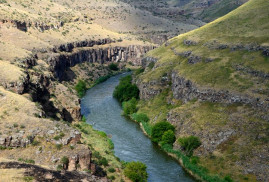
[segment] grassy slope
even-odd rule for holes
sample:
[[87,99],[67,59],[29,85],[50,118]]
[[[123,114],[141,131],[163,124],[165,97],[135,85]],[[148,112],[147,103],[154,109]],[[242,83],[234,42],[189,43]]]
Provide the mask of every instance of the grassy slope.
[[[236,71],[234,67],[239,65],[254,70],[269,74],[269,62],[267,57],[263,56],[261,51],[248,51],[242,50],[232,51],[228,48],[220,50],[213,47],[223,44],[230,46],[237,45],[241,45],[246,46],[251,44],[265,46],[269,45],[269,25],[268,18],[269,14],[267,10],[269,7],[268,1],[260,0],[262,1],[251,1],[225,16],[201,28],[171,39],[168,46],[163,46],[148,53],[148,56],[159,58],[159,60],[154,70],[143,75],[142,77],[145,81],[159,79],[165,72],[169,72],[173,69],[178,71],[179,74],[197,83],[202,86],[208,86],[215,89],[228,89],[232,91],[254,95],[262,98],[267,97],[268,93],[258,94],[250,91],[259,88],[265,90],[268,88],[268,81],[260,79],[244,73],[241,71]],[[193,56],[200,56],[203,60],[203,61],[195,64],[189,64],[187,58],[175,55],[171,48],[180,53],[187,51],[192,51]],[[188,46],[183,43],[184,40],[190,40],[195,41],[197,45]],[[214,59],[209,63],[203,62],[208,58]]]
[[[213,47],[223,44],[231,46],[232,45],[240,44],[244,46],[251,44],[265,46],[269,46],[269,24],[268,20],[269,14],[268,10],[269,6],[268,1],[264,0],[257,1],[251,0],[234,11],[223,17],[201,28],[179,36],[172,39],[168,42],[168,46],[164,45],[148,53],[148,55],[159,59],[152,70],[147,71],[140,76],[143,82],[147,82],[151,80],[160,80],[162,76],[173,71],[177,71],[179,75],[189,79],[200,87],[207,88],[213,88],[217,90],[223,89],[242,94],[247,94],[254,97],[259,97],[263,99],[268,98],[268,80],[259,78],[234,69],[234,66],[239,65],[254,70],[269,74],[269,65],[268,58],[262,55],[262,51],[232,51],[228,48],[220,50]],[[265,120],[261,119],[266,113],[254,109],[247,106],[237,105],[226,105],[219,103],[206,103],[194,100],[186,104],[181,104],[179,100],[175,102],[172,98],[172,94],[166,91],[161,94],[147,101],[140,101],[139,108],[139,112],[147,113],[150,116],[152,124],[162,120],[167,119],[177,127],[177,137],[189,135],[196,135],[200,137],[203,143],[210,145],[210,136],[216,136],[221,131],[223,132],[231,130],[237,131],[227,141],[217,146],[213,153],[209,154],[204,153],[203,147],[197,150],[195,154],[202,154],[200,157],[200,165],[208,168],[210,172],[224,176],[229,175],[236,181],[256,181],[260,173],[267,174],[268,168],[260,167],[265,165],[264,160],[258,156],[259,151],[264,156],[269,154],[265,152],[268,148],[268,124]],[[192,51],[193,55],[201,56],[204,61],[194,64],[189,64],[187,58],[175,55],[172,49],[179,53],[187,51]],[[250,166],[256,168],[252,174],[243,175],[243,171]],[[184,40],[192,40],[198,44],[188,46],[184,44]],[[209,63],[204,62],[207,57],[215,60]],[[261,92],[255,92],[252,91],[260,88]]]

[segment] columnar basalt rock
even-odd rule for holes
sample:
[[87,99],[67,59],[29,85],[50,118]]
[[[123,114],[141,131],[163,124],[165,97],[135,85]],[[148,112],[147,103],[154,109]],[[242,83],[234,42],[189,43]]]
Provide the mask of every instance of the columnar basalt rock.
[[9,136],[1,136],[0,139],[0,146],[5,147],[12,147],[16,148],[21,147],[26,147],[26,146],[31,144],[33,141],[35,137],[36,136],[32,136],[24,137],[23,135],[19,134],[15,135]]
[[82,170],[89,170],[91,167],[91,151],[89,150],[82,150],[77,153],[69,157],[68,170],[69,171],[79,170],[78,169],[78,168]]
[[183,77],[179,76],[176,72],[172,72],[171,76],[172,82],[172,90],[174,98],[182,100],[183,102],[187,102],[193,99],[198,99],[202,101],[206,101],[224,103],[230,104],[235,103],[249,104],[253,107],[262,108],[260,109],[268,110],[269,108],[269,103],[268,101],[264,101],[259,98],[253,98],[247,95],[241,95],[232,93],[227,90],[215,91],[217,90],[211,89],[200,89],[194,84],[189,80],[188,80]]
[[96,45],[103,45],[117,42],[114,40],[109,39],[111,38],[104,38],[106,39],[94,40],[87,40],[74,42],[70,43],[62,44],[58,46],[56,46],[51,50],[56,53],[59,52],[73,52],[71,51],[75,48],[84,47],[92,47]]
[[0,27],[4,24],[9,24],[17,29],[22,31],[27,32],[28,28],[33,27],[31,28],[35,28],[41,32],[42,32],[46,30],[54,29],[58,29],[64,25],[65,24],[61,21],[50,23],[34,21],[25,21],[15,20],[4,19],[0,20]]
[[61,80],[66,69],[80,63],[85,62],[98,63],[102,64],[108,62],[125,62],[129,61],[136,65],[141,65],[142,56],[147,52],[155,48],[154,46],[131,45],[132,46],[123,47],[115,46],[117,47],[95,48],[86,48],[77,50],[73,50],[73,52],[69,53],[56,53],[52,54],[47,60],[47,62],[50,66],[50,71],[54,73],[55,77]]

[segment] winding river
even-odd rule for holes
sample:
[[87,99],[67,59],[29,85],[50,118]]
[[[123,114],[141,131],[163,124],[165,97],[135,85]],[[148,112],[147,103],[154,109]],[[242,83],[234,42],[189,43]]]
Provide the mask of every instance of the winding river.
[[95,129],[103,131],[112,136],[112,140],[114,144],[115,155],[125,161],[141,161],[147,165],[147,171],[149,175],[148,180],[150,182],[190,182],[194,181],[181,167],[177,162],[161,150],[156,145],[152,143],[148,137],[144,135],[138,124],[125,118],[126,117],[121,116],[122,109],[119,103],[112,96],[114,88],[119,83],[119,79],[128,73],[123,74],[112,77],[105,82],[97,85],[89,90],[87,92],[81,103],[82,114],[87,117],[87,122],[92,125]]

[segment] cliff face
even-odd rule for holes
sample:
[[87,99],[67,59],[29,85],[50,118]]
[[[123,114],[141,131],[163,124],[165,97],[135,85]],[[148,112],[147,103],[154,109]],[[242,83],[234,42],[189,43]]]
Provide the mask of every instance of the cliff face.
[[[63,75],[65,70],[70,67],[74,66],[77,64],[84,62],[97,63],[102,64],[110,62],[131,62],[135,65],[141,65],[142,56],[150,50],[154,49],[154,46],[150,46],[130,45],[132,46],[122,47],[117,46],[115,47],[91,48],[77,49],[70,53],[64,53],[52,54],[47,60],[47,62],[50,66],[50,71],[54,72],[55,77],[62,81]],[[102,41],[94,45],[103,45]]]
[[54,29],[58,29],[64,25],[64,23],[60,21],[58,22],[51,23],[47,23],[35,21],[36,22],[29,21],[11,20],[7,19],[4,19],[0,20],[0,26],[1,28],[1,24],[10,24],[10,26],[12,26],[22,31],[27,32],[30,27],[34,28],[41,32],[45,31],[46,30]]

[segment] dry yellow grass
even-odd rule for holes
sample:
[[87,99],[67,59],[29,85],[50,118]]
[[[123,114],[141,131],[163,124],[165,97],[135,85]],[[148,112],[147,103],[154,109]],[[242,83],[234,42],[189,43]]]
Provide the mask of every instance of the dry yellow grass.
[[4,61],[0,61],[0,83],[5,82],[14,82],[18,81],[20,77],[24,75],[24,74],[19,67],[16,66],[9,63],[10,62]]
[[23,179],[24,175],[22,174],[26,171],[23,169],[0,169],[0,181],[3,182],[20,182],[24,181]]

